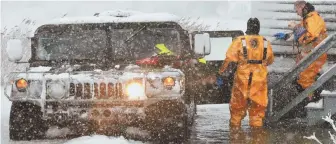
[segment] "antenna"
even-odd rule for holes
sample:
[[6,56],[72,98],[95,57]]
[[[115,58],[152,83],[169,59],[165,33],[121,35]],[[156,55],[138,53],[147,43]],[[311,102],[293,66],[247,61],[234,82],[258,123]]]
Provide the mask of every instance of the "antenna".
[[95,13],[94,16],[98,17],[100,13]]

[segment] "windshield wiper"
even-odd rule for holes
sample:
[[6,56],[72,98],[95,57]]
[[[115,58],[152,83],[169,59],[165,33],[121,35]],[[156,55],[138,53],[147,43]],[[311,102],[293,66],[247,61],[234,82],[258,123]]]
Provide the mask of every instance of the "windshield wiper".
[[125,43],[129,42],[131,38],[132,38],[140,32],[144,30],[146,27],[145,25],[144,27],[143,27],[136,32],[132,34],[129,38],[128,38],[123,42]]
[[[142,31],[147,27],[145,26],[144,26],[141,28],[130,36],[130,37],[123,41],[124,42],[121,47],[125,47],[127,44],[127,43],[131,41],[131,37],[132,38]],[[129,52],[130,56],[133,56],[135,54],[132,54],[132,50],[127,51]]]

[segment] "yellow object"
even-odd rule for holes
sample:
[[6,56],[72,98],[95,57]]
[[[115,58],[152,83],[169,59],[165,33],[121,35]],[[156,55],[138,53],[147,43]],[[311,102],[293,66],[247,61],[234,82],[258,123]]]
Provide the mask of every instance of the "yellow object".
[[[328,36],[326,32],[326,25],[322,17],[320,17],[318,13],[314,11],[308,14],[305,19],[301,20],[301,24],[300,25],[304,27],[307,31],[306,33],[302,35],[299,39],[299,43],[300,47],[304,48],[306,47],[310,47],[314,48],[320,43]],[[327,59],[327,55],[326,53],[321,56],[306,69],[302,72],[300,73],[299,78],[297,81],[304,89],[309,87],[315,82],[317,74],[319,73],[323,65],[326,63]],[[297,63],[299,63],[301,59],[302,59],[312,51],[310,50],[305,50],[307,51],[302,51],[300,55],[298,55],[297,59]]]
[[157,44],[154,46],[160,50],[159,55],[164,54],[171,55],[175,54],[167,48],[164,44]]
[[198,62],[205,64],[206,64],[207,61],[205,60],[207,59],[201,58],[197,60],[199,61]]
[[[254,127],[262,126],[262,121],[265,115],[264,113],[268,103],[267,90],[267,77],[268,73],[267,66],[274,62],[274,57],[272,49],[270,42],[265,39],[261,36],[257,35],[247,35],[238,37],[233,41],[226,53],[226,58],[224,62],[219,71],[219,73],[223,73],[228,67],[231,62],[238,63],[237,69],[235,73],[234,80],[234,84],[232,90],[232,94],[230,102],[230,109],[231,115],[230,124],[236,126],[241,126],[241,121],[245,116],[248,109],[249,113],[250,126],[256,126]],[[251,102],[251,106],[248,106],[248,98]]]
[[175,85],[175,82],[173,78],[169,77],[165,78],[163,82],[164,86],[169,86],[170,87]]
[[23,79],[19,79],[16,83],[16,85],[17,89],[23,89],[27,88],[28,84],[26,80],[22,78]]

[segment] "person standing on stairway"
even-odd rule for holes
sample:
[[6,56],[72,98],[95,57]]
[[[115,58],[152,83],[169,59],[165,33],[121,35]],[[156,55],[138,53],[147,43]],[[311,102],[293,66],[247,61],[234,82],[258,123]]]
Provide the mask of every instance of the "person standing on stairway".
[[265,138],[265,136],[260,136],[263,132],[263,121],[265,116],[265,112],[268,104],[268,95],[267,79],[268,73],[267,66],[271,65],[274,61],[274,56],[271,43],[259,34],[260,28],[260,21],[256,18],[250,18],[247,23],[246,35],[237,37],[232,43],[226,53],[226,57],[217,75],[219,76],[223,73],[229,71],[229,67],[235,67],[236,71],[234,77],[234,82],[230,102],[230,141],[235,140],[244,139],[239,136],[241,132],[241,121],[246,115],[247,110],[249,114],[249,124],[251,128],[253,140],[257,141],[261,138]]
[[[297,14],[302,18],[300,23],[290,22],[288,25],[289,28],[293,30],[294,41],[295,41],[298,48],[300,52],[297,56],[297,63],[311,53],[311,51],[327,37],[327,30],[326,25],[324,20],[315,9],[313,5],[305,1],[298,0],[294,4],[294,8]],[[299,75],[298,79],[294,83],[298,91],[302,92],[309,87],[316,81],[319,74],[323,66],[327,60],[327,54],[325,53],[311,64],[303,71]],[[319,89],[314,92],[306,99],[300,104],[302,109],[310,102],[314,102],[321,99],[320,93],[323,91]],[[290,34],[280,33],[273,35],[279,39],[287,40],[290,36]]]

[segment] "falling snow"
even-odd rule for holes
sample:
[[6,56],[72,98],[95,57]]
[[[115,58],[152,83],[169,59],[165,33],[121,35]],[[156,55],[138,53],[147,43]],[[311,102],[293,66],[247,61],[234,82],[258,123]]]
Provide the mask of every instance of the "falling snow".
[[[230,30],[246,31],[246,19],[257,16],[261,22],[260,34],[272,42],[275,55],[275,64],[268,66],[269,83],[273,84],[295,66],[294,51],[291,41],[283,42],[270,36],[279,31],[286,31],[288,20],[298,20],[291,2],[242,2],[230,1],[202,3],[172,2],[129,3],[125,2],[105,3],[71,3],[73,2],[46,4],[39,2],[28,4],[4,3],[5,10],[2,14],[5,25],[1,27],[1,143],[59,143],[72,144],[113,143],[149,143],[146,138],[150,137],[155,140],[182,140],[176,133],[182,134],[188,130],[187,143],[234,143],[230,138],[230,110],[228,102],[223,104],[223,98],[228,100],[230,89],[229,80],[225,82],[225,89],[216,85],[215,81],[217,69],[198,67],[196,60],[204,55],[198,55],[190,48],[192,40],[189,34],[194,31],[217,31]],[[306,127],[296,122],[307,122],[305,118],[287,119],[276,124],[285,126],[265,128],[267,143],[308,143],[314,141],[318,143],[336,143],[335,110],[328,100],[334,101],[336,83],[331,79],[326,86],[321,100],[306,105],[308,115],[316,113],[325,115],[316,121],[325,124],[314,127]],[[218,67],[225,58],[224,54],[233,37],[210,38],[211,53],[204,57],[209,65]],[[335,32],[335,2],[313,2],[326,21],[328,32]],[[252,129],[248,127],[249,119],[248,114],[242,121],[242,135],[245,139],[237,143],[246,143],[254,139]],[[163,44],[178,57],[160,56],[155,44]],[[28,85],[27,89],[21,90],[15,86],[16,79],[25,78]],[[42,140],[9,140],[14,136],[25,137],[43,135]],[[322,73],[336,64],[332,58],[323,66]],[[28,104],[9,101],[7,97],[29,100]],[[293,87],[286,91],[282,91],[284,95],[293,95]],[[335,46],[327,52],[333,57],[336,53]],[[93,126],[86,123],[88,119],[100,123]],[[51,121],[42,121],[42,111]],[[145,59],[156,64],[151,65],[140,62]],[[112,135],[116,131],[122,131],[122,135]],[[193,125],[186,125],[184,117]],[[140,109],[137,104],[148,106]],[[97,128],[92,134],[89,128]],[[17,14],[12,13],[12,9],[17,9]],[[193,99],[188,99],[187,94],[191,94]],[[162,122],[170,126],[161,127]],[[57,105],[57,102],[64,102],[64,105]],[[20,59],[20,63],[10,62]],[[91,103],[86,106],[80,102]],[[34,105],[45,106],[41,109]],[[169,77],[173,81],[164,81]],[[46,105],[47,101],[53,103]],[[63,121],[71,119],[76,121]],[[9,43],[10,39],[16,39]],[[330,107],[329,113],[325,114]]]

